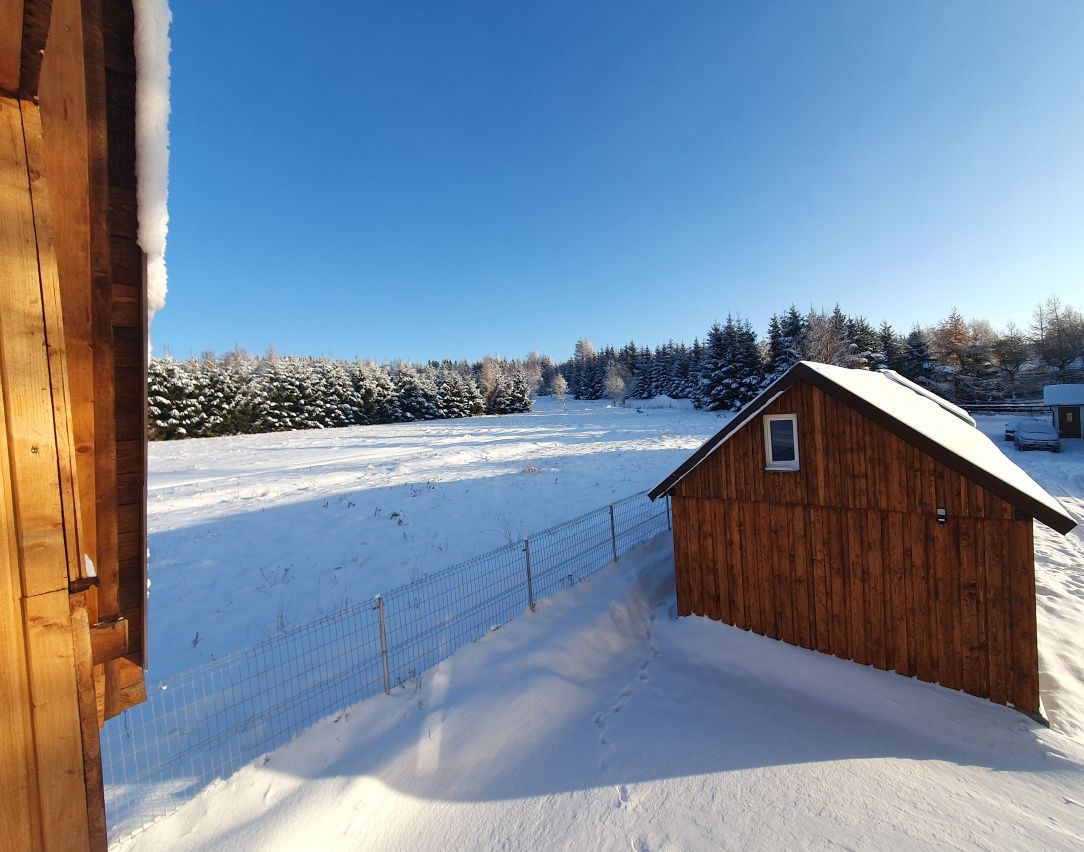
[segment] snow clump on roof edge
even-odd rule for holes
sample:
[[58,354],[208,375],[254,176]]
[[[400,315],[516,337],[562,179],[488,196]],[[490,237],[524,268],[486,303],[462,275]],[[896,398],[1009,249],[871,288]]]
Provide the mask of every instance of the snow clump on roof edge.
[[169,144],[168,123],[170,108],[169,28],[172,17],[167,0],[135,0],[134,6],[137,77],[136,96],[136,169],[138,185],[138,243],[147,256],[147,302],[149,319],[164,306],[167,287],[165,251],[168,222],[168,178]]

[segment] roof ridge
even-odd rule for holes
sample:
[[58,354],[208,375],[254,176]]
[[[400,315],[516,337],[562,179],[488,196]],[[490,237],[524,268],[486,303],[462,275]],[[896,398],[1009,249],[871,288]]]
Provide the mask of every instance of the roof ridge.
[[905,377],[893,370],[885,368],[878,371],[881,375],[927,399],[962,420],[973,428],[977,428],[977,423],[972,416],[960,407]]

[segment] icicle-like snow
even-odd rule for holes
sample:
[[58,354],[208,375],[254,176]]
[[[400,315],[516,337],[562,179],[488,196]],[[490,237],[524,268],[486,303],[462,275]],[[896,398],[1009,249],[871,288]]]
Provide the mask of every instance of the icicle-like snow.
[[167,0],[135,0],[135,46],[137,70],[136,117],[138,200],[138,243],[147,256],[147,300],[149,317],[164,306],[167,287],[165,252],[168,217],[167,209],[169,144],[168,136],[170,69],[169,63],[171,14]]

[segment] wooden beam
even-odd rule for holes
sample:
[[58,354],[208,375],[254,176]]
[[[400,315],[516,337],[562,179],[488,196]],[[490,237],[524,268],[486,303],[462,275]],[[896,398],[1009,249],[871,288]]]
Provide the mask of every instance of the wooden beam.
[[[24,774],[33,784],[26,802],[31,835],[5,838],[17,848],[72,849],[89,847],[85,746],[77,679],[76,641],[69,601],[69,581],[79,575],[77,519],[62,326],[37,104],[0,96],[0,409],[3,415],[3,439],[0,443],[5,557],[9,572],[17,568],[18,586],[9,578],[2,589],[4,603],[17,602],[21,639],[4,629],[4,656],[14,652],[25,673],[25,688],[3,698],[27,714],[30,736],[14,754],[4,751],[5,762],[29,767]],[[13,738],[28,726],[15,720],[11,728]]]
[[67,589],[24,598],[25,635],[29,653],[29,672],[35,747],[41,805],[43,846],[46,850],[85,848],[89,831],[83,757],[83,742],[75,673],[76,665]]
[[[18,565],[17,531],[12,497],[13,488],[7,448],[7,430],[0,427],[0,642],[4,651],[0,654],[0,753],[0,765],[0,823],[7,841],[17,845],[20,840],[31,842],[42,837],[36,763],[34,753],[25,639],[22,622],[21,581]],[[0,395],[0,425],[7,423],[2,394]]]
[[8,418],[8,450],[16,491],[15,511],[17,527],[25,531],[18,542],[24,594],[30,596],[67,588],[68,572],[51,383],[46,349],[41,282],[20,102],[14,99],[0,97],[0,279],[4,286],[0,288],[0,369],[4,378],[3,391]]
[[96,704],[94,669],[93,633],[88,619],[87,592],[69,596],[75,657],[79,715],[83,748],[83,765],[91,852],[104,852],[107,848],[107,828],[99,733],[99,721]]
[[[75,458],[81,550],[97,565],[94,445],[94,354],[92,338],[90,244],[88,101],[85,65],[84,32],[80,0],[53,0],[52,25],[42,72],[39,97],[59,277]],[[91,624],[98,620],[96,597],[86,603]]]
[[125,656],[128,651],[128,621],[122,617],[112,621],[102,622],[89,626],[89,633],[92,652],[93,664],[96,665]]
[[104,664],[105,674],[104,714],[107,719],[116,716],[131,707],[146,701],[146,692],[142,666],[126,658],[118,658]]
[[57,455],[62,521],[67,559],[69,583],[87,576],[80,546],[81,530],[79,502],[76,498],[74,442],[60,289],[52,223],[50,195],[45,176],[44,146],[39,106],[24,99],[21,105],[31,199],[33,208],[41,293],[45,326],[45,339]]

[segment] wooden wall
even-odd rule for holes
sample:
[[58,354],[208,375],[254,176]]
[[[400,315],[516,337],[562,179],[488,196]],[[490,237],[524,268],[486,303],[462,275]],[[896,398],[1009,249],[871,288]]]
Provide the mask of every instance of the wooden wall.
[[146,447],[143,433],[147,341],[142,255],[136,244],[133,27],[131,0],[0,0],[0,649],[0,849],[105,850],[107,839],[98,732],[103,719],[142,699]]
[[52,220],[43,155],[43,140],[38,107],[31,100],[0,96],[0,648],[0,847],[19,849],[103,849],[106,841],[92,674],[92,653],[89,621],[72,616],[79,603],[69,592],[84,580],[74,468],[75,453]]
[[[791,643],[958,689],[1030,712],[1038,711],[1038,670],[1031,518],[1019,519],[1009,503],[967,480],[816,387],[798,381],[761,414],[797,413],[800,471],[765,471],[762,421],[755,417],[673,489],[674,538],[679,612],[703,615]],[[948,511],[945,525],[935,520],[938,507]]]
[[87,595],[90,623],[108,626],[124,623],[125,644],[96,665],[98,712],[103,720],[144,699],[146,506],[145,390],[147,334],[143,255],[136,242],[135,91],[134,23],[131,0],[53,0],[52,27],[42,69],[40,93],[51,194],[58,221],[57,245],[72,396],[79,502],[83,513],[84,551],[96,568],[99,586]]

